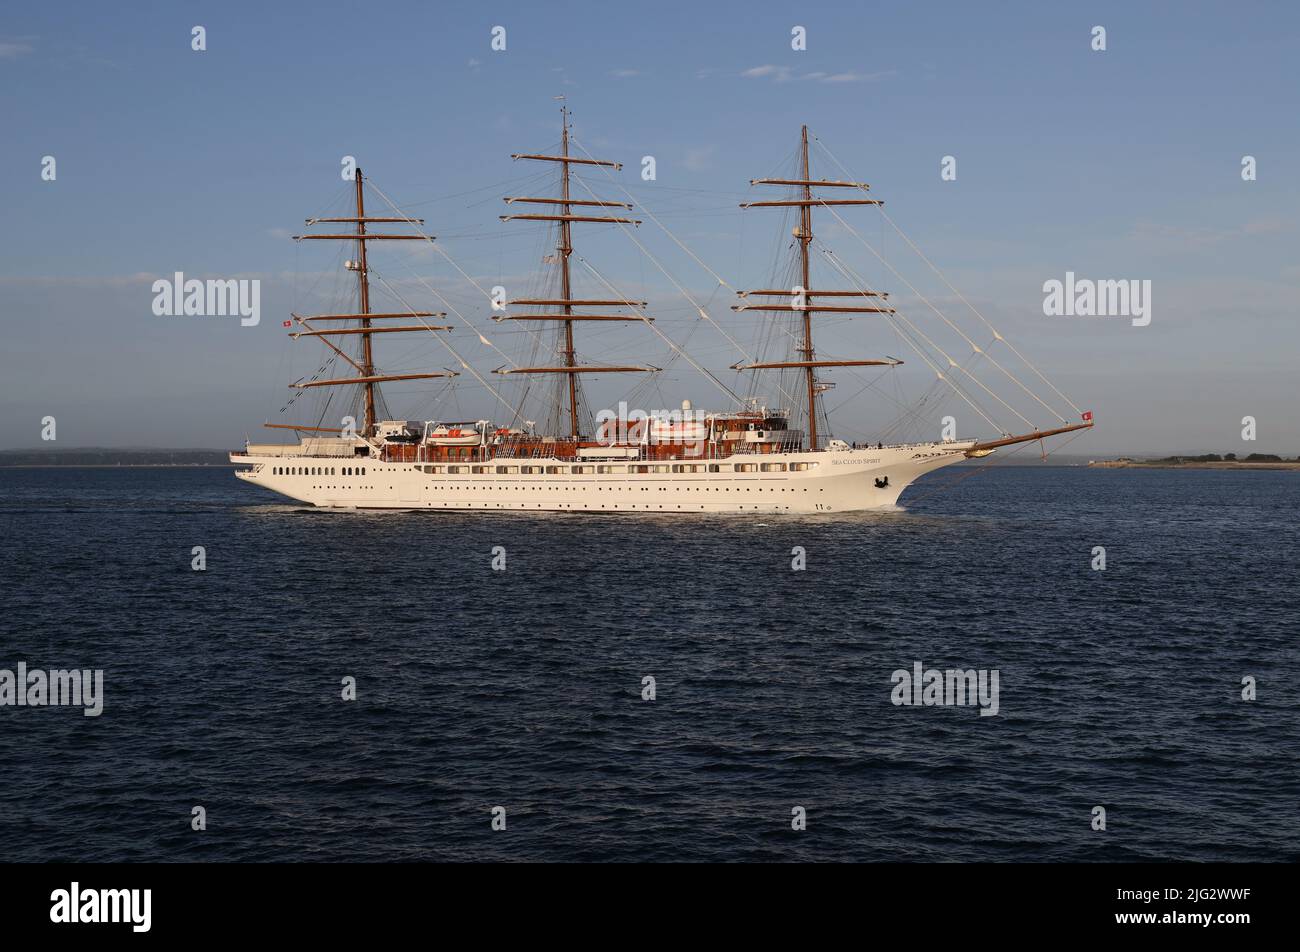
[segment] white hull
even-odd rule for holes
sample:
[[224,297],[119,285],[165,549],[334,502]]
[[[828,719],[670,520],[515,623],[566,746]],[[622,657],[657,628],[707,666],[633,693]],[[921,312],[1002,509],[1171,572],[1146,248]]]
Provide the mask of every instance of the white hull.
[[[925,472],[961,461],[972,441],[806,452],[739,455],[718,460],[618,461],[499,458],[460,465],[461,473],[451,474],[447,464],[385,462],[366,457],[347,458],[294,455],[232,454],[231,461],[248,467],[235,473],[241,480],[321,508],[427,510],[475,509],[628,513],[838,512],[893,508],[903,490]],[[649,465],[651,473],[634,473],[634,467]],[[522,466],[539,470],[529,474],[521,472]],[[702,466],[702,471],[671,471]]]

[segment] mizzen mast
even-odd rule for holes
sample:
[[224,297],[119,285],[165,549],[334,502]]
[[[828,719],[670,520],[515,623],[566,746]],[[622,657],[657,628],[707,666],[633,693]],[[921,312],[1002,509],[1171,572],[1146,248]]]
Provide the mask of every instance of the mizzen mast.
[[[305,316],[293,315],[294,321],[306,329],[292,334],[292,338],[317,337],[358,372],[358,376],[310,381],[291,385],[298,389],[314,387],[361,385],[364,389],[364,437],[372,437],[377,430],[375,385],[381,382],[456,376],[452,371],[412,374],[378,374],[375,369],[371,337],[377,333],[423,332],[450,330],[448,326],[423,325],[376,328],[371,322],[378,319],[440,317],[446,314],[430,312],[371,313],[368,269],[367,242],[377,240],[432,240],[421,234],[388,234],[367,232],[366,224],[391,223],[424,224],[421,218],[367,216],[365,212],[362,170],[358,167],[354,173],[356,216],[311,218],[306,221],[307,226],[328,223],[355,224],[355,233],[317,234],[295,235],[294,240],[336,240],[357,241],[358,261],[347,265],[358,274],[358,313],[328,314]],[[354,336],[361,337],[361,359],[359,363],[330,341],[329,336]],[[359,327],[315,329],[310,321],[346,321],[359,320]]]
[[546,221],[559,223],[558,257],[561,279],[561,298],[526,298],[508,301],[513,306],[559,307],[559,312],[511,314],[499,319],[559,321],[563,323],[563,344],[559,351],[564,363],[560,366],[500,368],[495,373],[561,374],[567,376],[569,436],[576,440],[582,436],[578,405],[578,375],[584,373],[656,372],[658,368],[646,366],[598,366],[577,364],[574,340],[574,321],[640,321],[641,316],[626,314],[594,314],[573,310],[591,306],[643,308],[647,302],[618,299],[578,299],[573,297],[570,258],[573,252],[571,228],[574,222],[639,225],[641,221],[616,215],[574,214],[574,208],[614,208],[631,209],[632,205],[619,201],[577,200],[571,197],[571,165],[608,167],[619,171],[623,166],[617,162],[571,156],[567,106],[562,108],[562,134],[560,155],[530,154],[512,154],[511,159],[555,162],[560,165],[560,197],[505,197],[505,203],[557,205],[558,213],[516,214],[499,216],[502,221]]
[[808,132],[805,124],[801,131],[800,160],[800,179],[753,179],[749,184],[799,188],[799,199],[741,203],[741,209],[764,207],[795,207],[799,209],[799,223],[794,233],[799,245],[801,284],[792,290],[763,289],[737,292],[744,299],[751,297],[787,296],[792,299],[790,304],[761,303],[733,305],[734,311],[788,312],[801,314],[801,338],[797,351],[802,358],[794,361],[763,362],[733,365],[736,370],[803,369],[806,390],[809,449],[817,450],[819,441],[817,426],[817,398],[820,392],[815,370],[820,367],[869,366],[894,366],[902,362],[892,358],[868,360],[817,360],[813,339],[812,318],[815,313],[851,314],[856,313],[895,313],[889,306],[814,304],[813,297],[843,297],[884,298],[888,295],[870,291],[814,290],[811,286],[810,246],[813,240],[812,207],[820,205],[830,206],[841,205],[866,206],[883,204],[878,200],[867,198],[841,199],[824,198],[813,194],[813,187],[853,188],[865,192],[870,188],[865,183],[811,179]]

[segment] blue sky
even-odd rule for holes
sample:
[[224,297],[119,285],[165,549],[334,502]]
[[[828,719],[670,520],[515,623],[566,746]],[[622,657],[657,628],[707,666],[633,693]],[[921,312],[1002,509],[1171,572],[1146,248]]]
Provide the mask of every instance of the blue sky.
[[[10,10],[0,30],[0,205],[5,213],[0,269],[2,448],[39,445],[41,417],[56,416],[60,445],[234,446],[280,416],[288,382],[320,366],[323,347],[285,340],[282,312],[336,299],[338,249],[287,240],[309,215],[344,209],[339,157],[351,153],[385,193],[424,218],[451,258],[484,283],[527,284],[546,248],[543,230],[497,222],[502,194],[548,187],[509,153],[544,150],[558,142],[557,95],[574,109],[575,135],[594,154],[628,163],[619,181],[732,287],[767,285],[789,229],[779,213],[738,210],[750,179],[787,169],[802,122],[881,199],[890,215],[1008,339],[1099,424],[1071,452],[1300,452],[1294,361],[1300,352],[1297,200],[1300,16],[1293,4],[1103,3],[865,3],[229,4],[50,4]],[[660,306],[661,329],[735,387],[737,354],[615,228],[579,229],[576,246],[618,284]],[[233,318],[161,318],[151,313],[151,280],[181,270],[192,276],[262,278],[262,324],[246,329]],[[495,328],[478,294],[427,248],[395,252],[389,279],[433,311],[416,278],[437,285],[470,320],[463,352],[484,372],[504,362],[475,343],[480,329],[507,350],[523,336]],[[1147,278],[1153,284],[1152,322],[1043,316],[1043,283],[1071,272],[1095,279]],[[753,320],[727,311],[734,298],[649,223],[636,235],[739,341],[754,339]],[[842,213],[925,297],[969,330],[980,326],[871,210]],[[882,325],[833,320],[824,339],[830,354],[903,357],[907,375],[888,392],[919,396],[934,377]],[[827,401],[845,438],[872,438],[898,416],[861,377],[844,374]],[[856,239],[823,215],[818,234],[921,324],[934,315]],[[396,413],[497,414],[488,394],[464,379],[454,392],[388,389]],[[664,366],[669,352],[642,328],[599,328],[579,347],[592,361],[635,358]],[[641,397],[657,406],[687,397],[718,406],[722,395],[678,360]],[[991,430],[953,398],[928,404],[907,435],[936,437],[942,413],[957,415],[962,436]],[[451,360],[433,344],[390,361],[395,370]],[[594,407],[618,400],[620,380],[591,381]],[[657,181],[639,181],[641,156],[656,156]],[[1257,157],[1258,181],[1242,182],[1241,156]],[[807,51],[790,50],[792,26],[807,27]],[[1241,417],[1257,418],[1258,441],[1241,440]],[[1092,26],[1107,28],[1107,51],[1090,50]],[[957,157],[957,180],[940,180],[942,156]],[[193,25],[207,28],[207,51],[190,50]],[[507,50],[489,49],[494,25],[506,27]],[[57,180],[41,181],[44,155],[57,158]],[[1004,363],[1028,384],[1037,379],[1003,351]],[[1016,404],[1037,425],[1053,422],[1031,405]],[[815,173],[839,178],[819,151]]]

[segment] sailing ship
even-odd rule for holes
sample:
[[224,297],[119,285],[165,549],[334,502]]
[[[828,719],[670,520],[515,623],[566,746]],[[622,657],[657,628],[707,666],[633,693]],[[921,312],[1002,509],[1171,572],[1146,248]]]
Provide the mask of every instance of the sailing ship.
[[[579,330],[595,322],[654,324],[637,302],[609,287],[602,297],[578,297],[571,269],[575,226],[594,224],[636,227],[629,202],[573,197],[574,167],[615,172],[622,164],[573,153],[568,106],[562,109],[559,154],[519,153],[511,158],[558,167],[558,196],[506,196],[511,212],[502,221],[541,222],[556,232],[555,253],[545,259],[558,273],[558,296],[526,296],[507,301],[511,313],[492,317],[499,323],[521,321],[541,341],[549,328],[550,360],[496,368],[500,377],[538,382],[552,400],[547,426],[523,420],[520,404],[500,426],[484,418],[470,421],[383,419],[381,384],[458,377],[458,371],[382,372],[375,361],[375,337],[392,334],[448,335],[443,311],[371,310],[371,242],[435,240],[422,231],[423,220],[403,215],[367,215],[363,171],[353,171],[354,215],[309,219],[300,240],[352,242],[357,254],[343,265],[356,276],[355,311],[291,316],[292,338],[317,340],[332,352],[327,365],[351,368],[341,375],[321,374],[289,385],[297,392],[329,388],[357,410],[338,427],[293,423],[264,424],[297,432],[293,444],[248,443],[230,456],[240,480],[317,507],[346,509],[507,510],[661,514],[841,512],[893,508],[904,490],[925,473],[1012,446],[1092,427],[1092,414],[1016,435],[1004,432],[992,438],[858,445],[832,437],[821,400],[832,384],[819,375],[837,368],[894,368],[903,362],[891,356],[827,359],[814,346],[818,318],[896,314],[886,294],[850,280],[851,287],[813,287],[814,210],[879,205],[864,182],[812,178],[808,127],[802,127],[793,177],[752,179],[750,185],[785,189],[787,198],[743,203],[740,207],[793,209],[794,285],[737,291],[736,315],[780,321],[791,345],[784,359],[748,359],[730,366],[739,373],[780,375],[776,385],[791,406],[776,408],[750,397],[718,411],[697,410],[684,400],[680,410],[616,417],[607,412],[591,416],[581,382],[590,375],[655,375],[661,369],[644,363],[590,363],[578,355]],[[949,357],[950,367],[934,367],[940,381],[961,367]],[[311,231],[317,225],[352,225],[352,230]],[[666,337],[674,351],[717,379]],[[515,205],[542,210],[512,213]]]

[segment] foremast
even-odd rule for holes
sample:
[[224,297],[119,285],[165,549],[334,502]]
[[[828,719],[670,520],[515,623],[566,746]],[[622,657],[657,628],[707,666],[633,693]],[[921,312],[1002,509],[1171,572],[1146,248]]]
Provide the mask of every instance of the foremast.
[[834,199],[814,195],[813,187],[853,188],[866,192],[870,187],[865,183],[811,179],[808,130],[805,124],[801,129],[800,156],[800,179],[753,179],[749,184],[799,188],[797,199],[741,203],[741,209],[764,207],[798,207],[800,222],[794,234],[798,244],[801,285],[789,290],[765,289],[736,292],[743,298],[785,296],[790,298],[790,304],[740,304],[732,307],[737,312],[757,311],[788,312],[801,314],[801,336],[797,351],[801,359],[793,361],[760,362],[734,365],[736,370],[802,369],[807,403],[806,416],[810,450],[817,450],[819,444],[817,402],[822,388],[815,373],[818,368],[858,366],[895,366],[903,362],[892,358],[849,360],[818,360],[813,339],[813,315],[819,313],[849,314],[858,313],[895,313],[889,306],[848,305],[823,305],[814,302],[813,298],[838,297],[888,298],[885,294],[872,291],[839,291],[812,288],[810,246],[813,240],[812,213],[813,206],[847,206],[881,205],[880,201],[868,198]]

